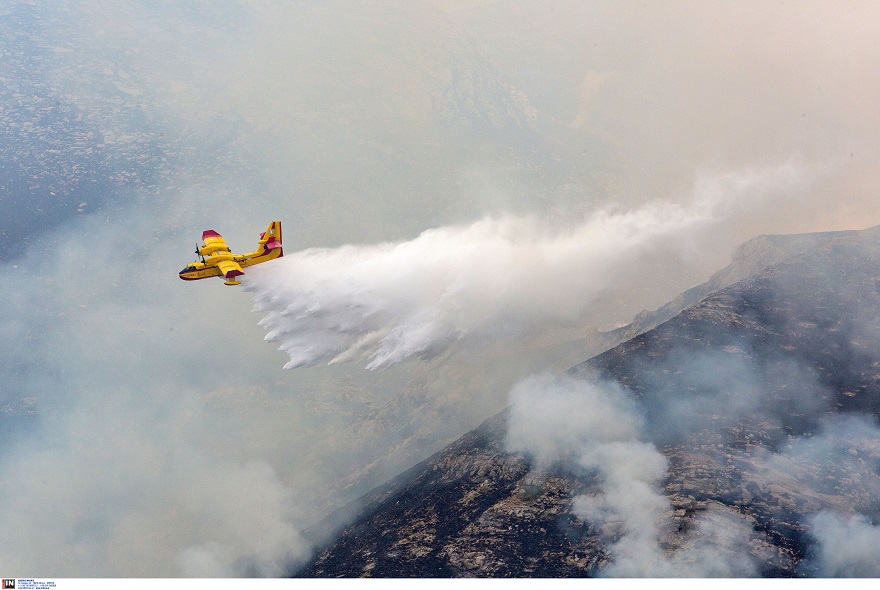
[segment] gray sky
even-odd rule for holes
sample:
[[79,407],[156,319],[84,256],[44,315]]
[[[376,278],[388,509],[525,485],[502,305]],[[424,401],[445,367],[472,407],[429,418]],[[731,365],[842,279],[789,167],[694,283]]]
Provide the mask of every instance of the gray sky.
[[[478,423],[505,402],[508,386],[529,371],[558,370],[581,360],[577,348],[538,366],[535,343],[558,343],[576,332],[626,321],[640,309],[656,307],[726,264],[733,247],[756,234],[862,228],[880,223],[877,197],[880,84],[880,8],[876,3],[558,2],[240,3],[68,2],[4,7],[0,119],[4,136],[0,189],[2,266],[3,418],[16,423],[32,412],[30,433],[0,449],[0,520],[24,532],[0,545],[22,575],[46,576],[275,574],[308,550],[298,533],[331,503],[349,500]],[[220,231],[235,250],[250,248],[270,219],[283,219],[286,258],[305,248],[405,243],[415,252],[426,229],[455,236],[453,228],[540,226],[547,240],[529,237],[536,252],[576,235],[590,264],[547,274],[543,285],[479,317],[517,318],[557,285],[587,289],[592,305],[562,305],[564,318],[535,312],[523,342],[487,338],[495,324],[427,361],[414,357],[384,372],[365,371],[363,362],[284,371],[288,357],[266,342],[250,294],[210,281],[187,284],[176,277],[204,228]],[[417,258],[398,277],[420,277]],[[485,294],[476,282],[460,292]],[[581,285],[570,277],[590,271]]]

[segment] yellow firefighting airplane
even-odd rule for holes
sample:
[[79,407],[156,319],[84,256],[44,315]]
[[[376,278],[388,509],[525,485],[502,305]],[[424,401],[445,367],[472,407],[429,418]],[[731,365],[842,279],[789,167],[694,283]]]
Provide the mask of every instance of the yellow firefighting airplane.
[[240,285],[236,277],[244,274],[241,268],[275,259],[283,256],[281,225],[281,221],[272,221],[265,232],[261,234],[257,251],[245,254],[233,254],[228,247],[220,234],[213,230],[205,230],[202,235],[203,247],[196,246],[196,254],[200,256],[201,260],[189,264],[178,274],[182,280],[196,280],[221,276],[225,278],[225,285]]

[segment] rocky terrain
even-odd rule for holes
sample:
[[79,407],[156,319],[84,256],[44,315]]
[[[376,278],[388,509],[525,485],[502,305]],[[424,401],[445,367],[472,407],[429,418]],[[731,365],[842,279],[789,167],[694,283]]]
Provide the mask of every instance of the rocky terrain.
[[[589,383],[618,383],[637,406],[645,422],[640,442],[653,446],[667,459],[665,474],[656,484],[656,497],[661,499],[653,535],[662,563],[683,564],[676,575],[729,576],[877,575],[870,567],[857,563],[858,549],[822,544],[832,519],[869,523],[880,517],[880,438],[876,420],[880,413],[880,227],[865,231],[763,238],[750,244],[753,273],[709,295],[665,323],[571,369],[568,376]],[[625,559],[624,540],[633,541],[633,524],[625,511],[587,519],[583,504],[609,498],[612,486],[607,473],[561,457],[549,462],[529,453],[511,451],[512,408],[493,417],[461,439],[362,499],[360,517],[342,529],[293,575],[324,577],[492,576],[497,577],[627,575],[617,568]],[[726,548],[726,560],[713,561]]]

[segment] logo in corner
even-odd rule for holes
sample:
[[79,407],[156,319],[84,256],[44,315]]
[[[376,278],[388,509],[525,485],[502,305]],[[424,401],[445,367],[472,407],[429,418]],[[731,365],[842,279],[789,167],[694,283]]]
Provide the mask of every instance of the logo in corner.
[[9,590],[14,590],[16,587],[15,583],[15,579],[2,579],[2,589],[4,590],[11,589]]

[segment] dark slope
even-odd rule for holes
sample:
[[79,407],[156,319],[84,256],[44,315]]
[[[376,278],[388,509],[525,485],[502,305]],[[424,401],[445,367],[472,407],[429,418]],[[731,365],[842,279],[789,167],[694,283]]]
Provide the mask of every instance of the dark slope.
[[[779,262],[710,296],[660,326],[570,370],[584,379],[618,381],[637,397],[646,414],[650,439],[670,461],[663,491],[671,504],[667,517],[673,532],[662,541],[670,551],[686,542],[696,518],[718,507],[737,512],[754,531],[747,547],[761,575],[788,576],[807,573],[813,538],[809,517],[821,510],[880,516],[877,488],[880,441],[869,439],[837,440],[833,451],[805,452],[811,440],[823,440],[825,424],[835,415],[880,414],[880,234],[877,229],[786,238],[785,243],[803,243]],[[503,413],[364,499],[365,512],[295,575],[304,576],[590,576],[609,563],[607,532],[580,521],[572,512],[571,498],[596,488],[593,476],[570,469],[534,470],[528,458],[504,451],[507,413]]]
[[768,267],[794,259],[822,248],[831,240],[857,240],[870,241],[880,236],[880,228],[874,228],[858,232],[858,238],[851,232],[827,232],[800,234],[772,235],[764,235],[756,237],[740,245],[733,254],[731,264],[712,275],[707,282],[687,290],[660,308],[650,311],[646,310],[639,313],[630,324],[608,332],[601,333],[606,342],[611,343],[610,347],[643,333],[674,317],[687,308],[695,305],[711,294],[753,276]]

